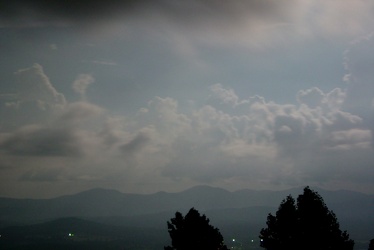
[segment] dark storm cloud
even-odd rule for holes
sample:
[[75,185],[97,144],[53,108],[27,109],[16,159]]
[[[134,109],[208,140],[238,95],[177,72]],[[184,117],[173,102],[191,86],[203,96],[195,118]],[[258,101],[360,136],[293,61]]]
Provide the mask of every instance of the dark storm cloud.
[[0,150],[12,155],[25,156],[78,156],[82,154],[82,152],[79,146],[79,141],[76,135],[71,130],[67,129],[36,128],[25,128],[15,133],[4,141],[0,146]]
[[21,22],[34,21],[46,22],[51,21],[73,21],[95,19],[104,16],[109,17],[115,14],[116,10],[126,11],[130,11],[144,1],[129,0],[125,1],[117,0],[102,1],[96,0],[82,0],[78,1],[74,0],[59,0],[55,1],[43,0],[35,0],[31,1],[25,0],[16,0],[1,4],[2,13],[0,17],[4,20]]
[[129,0],[125,1],[117,0],[100,1],[76,0],[53,1],[45,0],[36,0],[32,1],[24,0],[14,0],[0,5],[1,10],[0,19],[4,25],[14,24],[18,25],[43,24],[47,23],[68,24],[79,22],[94,21],[92,22],[103,20],[142,14],[148,15],[152,11],[156,11],[171,21],[189,25],[197,23],[208,23],[210,25],[223,25],[232,24],[238,21],[241,22],[243,17],[250,16],[261,19],[270,20],[286,21],[291,13],[289,6],[294,4],[293,0],[287,1],[287,5],[283,2],[272,0],[254,0],[246,1],[242,0],[238,1],[208,0],[183,1],[179,0],[173,1],[164,0],[160,1],[142,0]]
[[129,142],[121,146],[120,147],[121,152],[125,154],[126,155],[130,155],[137,152],[147,145],[147,144],[150,140],[149,136],[144,133],[139,133],[138,135]]

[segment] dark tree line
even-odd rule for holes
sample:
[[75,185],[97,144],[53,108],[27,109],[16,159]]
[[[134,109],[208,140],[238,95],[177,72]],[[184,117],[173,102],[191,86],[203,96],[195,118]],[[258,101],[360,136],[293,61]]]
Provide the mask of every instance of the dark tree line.
[[[354,245],[354,241],[350,239],[347,231],[341,231],[336,215],[332,211],[328,209],[321,196],[316,192],[307,187],[305,187],[303,194],[299,195],[296,201],[291,195],[286,197],[281,203],[275,215],[269,214],[267,218],[267,227],[262,229],[260,233],[261,247],[270,250],[344,250],[352,250]],[[209,219],[204,215],[200,215],[196,209],[191,208],[185,217],[179,212],[176,213],[174,218],[167,222],[169,234],[171,238],[171,245],[164,248],[166,250],[185,250],[189,249],[220,250],[227,250],[223,237],[218,229],[209,224]],[[374,250],[374,241],[371,240],[369,250]]]

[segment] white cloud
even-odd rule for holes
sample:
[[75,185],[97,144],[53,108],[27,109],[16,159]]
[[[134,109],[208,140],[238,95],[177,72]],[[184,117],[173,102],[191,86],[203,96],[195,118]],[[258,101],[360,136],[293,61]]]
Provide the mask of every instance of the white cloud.
[[[354,130],[362,124],[362,119],[352,114],[339,110],[341,101],[336,101],[345,97],[341,90],[337,89],[325,94],[320,90],[302,91],[303,97],[313,92],[317,93],[318,102],[313,102],[310,107],[303,104],[297,105],[282,105],[266,101],[260,97],[241,100],[233,90],[226,90],[220,85],[214,85],[210,90],[227,105],[233,107],[235,103],[243,104],[235,106],[240,110],[235,112],[226,112],[221,109],[222,103],[216,107],[209,105],[203,106],[190,113],[179,113],[177,102],[170,98],[163,99],[159,98],[151,102],[148,112],[142,115],[155,117],[147,120],[146,124],[151,125],[159,135],[158,152],[166,156],[165,165],[160,167],[164,175],[180,181],[190,179],[196,181],[214,183],[233,181],[242,183],[249,180],[260,183],[272,183],[276,185],[293,185],[305,182],[326,182],[349,179],[349,175],[333,173],[338,169],[337,163],[345,156],[346,147],[357,148],[368,152],[372,148],[368,143],[368,130]],[[350,136],[342,142],[333,138],[344,135],[348,137],[347,132]],[[334,157],[329,156],[332,149],[337,150]],[[340,168],[349,168],[348,164],[343,164]],[[368,161],[367,154],[362,162]]]
[[97,118],[101,116],[105,112],[104,109],[96,105],[86,102],[72,102],[74,103],[69,103],[61,114],[58,118],[58,122],[57,127],[60,123],[63,126],[77,125],[86,124],[91,124],[86,121],[93,121]]
[[324,101],[325,97],[323,92],[320,89],[316,88],[311,88],[313,89],[304,90],[300,90],[297,95],[297,100],[301,103],[308,105],[308,107],[313,108],[320,106]]
[[336,88],[334,89],[325,95],[325,104],[326,104],[328,109],[333,111],[341,109],[344,102],[346,98],[346,92],[339,88]]
[[[346,67],[350,74],[356,76],[354,83],[350,80],[348,89],[338,88],[325,92],[317,87],[299,91],[296,96],[297,102],[293,104],[280,104],[260,96],[244,98],[239,96],[233,88],[217,84],[209,87],[210,95],[205,105],[195,102],[189,107],[181,107],[182,102],[170,97],[154,97],[148,104],[133,115],[115,117],[107,110],[86,100],[87,89],[95,79],[89,74],[80,75],[73,84],[73,89],[83,97],[81,102],[67,102],[62,94],[57,91],[39,65],[17,73],[23,80],[17,95],[12,94],[10,109],[27,108],[17,103],[41,102],[43,107],[60,107],[59,112],[52,114],[43,113],[44,108],[36,108],[31,114],[49,117],[45,121],[32,125],[30,121],[21,122],[16,126],[0,134],[0,154],[3,159],[4,169],[10,173],[13,179],[25,182],[49,180],[60,183],[66,181],[108,185],[119,189],[124,182],[127,187],[147,184],[149,192],[161,182],[187,186],[192,183],[210,183],[216,185],[243,187],[257,186],[262,188],[311,184],[329,185],[352,181],[352,175],[356,181],[366,185],[374,173],[368,168],[374,159],[372,155],[373,125],[363,116],[345,108],[354,100],[349,98],[353,90],[363,86],[359,83],[370,78],[362,75],[371,72],[355,70],[354,64],[360,64],[359,60],[350,60]],[[352,48],[345,58],[354,57]],[[370,65],[370,58],[366,58],[366,65]],[[361,89],[370,92],[370,87]],[[356,174],[355,169],[362,172]]]
[[347,150],[349,150],[355,147],[368,148],[370,148],[372,137],[370,130],[354,129],[349,129],[351,130],[336,131],[332,132],[331,135],[331,141],[334,146],[335,147],[339,147],[344,148]]
[[234,107],[241,104],[239,101],[239,97],[238,97],[233,89],[226,89],[220,84],[215,84],[211,86],[210,89],[213,94],[213,96],[212,97],[218,100],[219,100],[220,103],[224,104],[228,104],[233,107]]
[[[223,87],[217,85],[211,89],[213,94],[221,93],[218,97],[229,101],[218,106],[204,105],[190,112],[183,113],[179,110],[177,101],[171,98],[155,98],[148,103],[147,112],[139,112],[135,116],[121,119],[110,118],[103,109],[86,102],[68,104],[58,123],[67,125],[68,132],[75,137],[70,137],[63,133],[59,133],[60,129],[45,128],[37,130],[28,136],[17,137],[18,131],[3,140],[2,148],[6,154],[22,154],[27,157],[32,154],[40,157],[50,152],[46,150],[35,152],[35,148],[43,149],[42,145],[53,142],[47,138],[56,138],[61,134],[65,140],[59,140],[55,147],[50,148],[66,165],[79,164],[79,169],[69,168],[63,171],[40,169],[40,176],[37,168],[23,174],[21,180],[43,180],[49,176],[55,180],[73,179],[79,181],[87,180],[108,181],[112,179],[114,183],[129,178],[136,182],[163,181],[169,179],[183,185],[187,183],[203,183],[233,185],[248,187],[248,180],[252,185],[269,186],[286,186],[322,183],[342,182],[350,180],[352,159],[357,159],[355,166],[366,172],[366,163],[371,161],[371,130],[359,128],[362,124],[362,119],[349,113],[339,110],[339,105],[326,105],[328,99],[338,97],[340,92],[336,90],[326,94],[319,90],[301,91],[298,96],[303,103],[296,105],[284,105],[268,102],[264,98],[258,97],[241,100],[232,89],[225,91]],[[83,152],[72,161],[64,152]],[[223,111],[222,105],[229,105],[236,112]],[[64,151],[59,145],[74,147],[74,151]],[[355,174],[356,179],[365,182],[368,177]],[[73,138],[70,143],[63,143],[69,138]],[[21,138],[29,143],[25,143],[15,138]],[[39,137],[40,133],[51,136]],[[309,105],[304,105],[307,96]]]
[[4,129],[13,129],[22,125],[37,124],[47,122],[50,118],[60,114],[64,109],[67,103],[64,95],[56,90],[45,73],[42,66],[38,64],[34,64],[32,67],[18,70],[15,74],[15,82],[11,89],[12,93],[5,94],[1,100],[0,113],[5,118],[0,120],[0,126]]
[[72,85],[73,89],[76,93],[80,94],[82,99],[84,100],[86,97],[86,92],[89,85],[93,83],[96,80],[89,74],[80,74],[74,81]]
[[16,80],[16,90],[18,97],[20,103],[29,102],[38,102],[38,107],[41,109],[45,109],[47,105],[55,106],[60,105],[64,105],[66,102],[64,95],[60,93],[54,88],[46,74],[44,72],[42,66],[38,64],[34,64],[32,67],[25,69],[18,70],[15,74],[17,79]]

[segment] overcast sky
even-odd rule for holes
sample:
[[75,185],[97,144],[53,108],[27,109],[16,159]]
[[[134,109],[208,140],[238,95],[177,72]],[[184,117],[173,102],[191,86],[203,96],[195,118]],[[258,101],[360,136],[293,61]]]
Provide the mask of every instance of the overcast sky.
[[0,9],[0,196],[44,198],[74,193],[96,187],[109,188],[131,193],[176,192],[196,185],[203,184],[234,190],[246,188],[276,190],[309,185],[329,189],[345,189],[374,194],[374,34],[374,2],[369,0],[246,0],[226,1],[222,0],[98,1],[11,0],[1,2]]

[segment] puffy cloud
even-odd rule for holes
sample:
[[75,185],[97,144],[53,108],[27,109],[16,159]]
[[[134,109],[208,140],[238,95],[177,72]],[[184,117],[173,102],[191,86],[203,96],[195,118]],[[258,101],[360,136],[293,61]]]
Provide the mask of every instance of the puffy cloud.
[[128,137],[126,131],[124,131],[124,125],[125,123],[123,118],[119,117],[108,117],[103,123],[102,127],[98,133],[98,137],[101,138],[102,143],[108,147],[110,148],[111,147],[121,142],[121,138],[126,138]]
[[85,99],[86,97],[86,91],[90,84],[91,84],[96,80],[89,74],[80,74],[73,83],[72,85],[73,89],[76,93],[80,94],[82,99]]
[[47,105],[55,106],[56,105],[64,105],[66,102],[64,95],[58,92],[50,82],[49,78],[47,76],[44,72],[42,66],[38,64],[34,64],[32,67],[25,69],[18,70],[15,74],[17,79],[16,82],[16,91],[18,95],[19,101],[20,103],[29,102],[38,102],[38,108],[45,109]]
[[[374,76],[373,70],[374,64],[374,56],[373,52],[374,44],[373,32],[364,36],[362,36],[352,42],[350,47],[344,52],[344,65],[347,72],[344,78],[347,84],[346,96],[346,101],[344,102],[343,109],[360,116],[366,127],[372,131],[372,135],[374,134],[373,106],[374,98],[374,86],[373,82]],[[372,138],[372,145],[374,145],[374,140]],[[374,138],[374,135],[370,137]]]
[[[190,178],[196,181],[211,182],[233,179],[255,179],[265,181],[267,178],[280,183],[282,178],[288,182],[295,182],[290,176],[298,171],[295,160],[302,158],[299,152],[304,150],[303,155],[307,150],[320,147],[316,141],[322,137],[322,126],[331,126],[334,122],[334,115],[324,114],[320,111],[303,106],[281,105],[266,101],[259,97],[242,100],[231,90],[225,91],[221,85],[216,85],[211,88],[213,93],[223,100],[230,100],[224,103],[231,106],[236,103],[242,103],[239,111],[235,114],[226,112],[209,105],[201,107],[190,114],[182,114],[178,112],[177,103],[169,98],[167,100],[157,99],[163,104],[161,108],[149,111],[158,113],[157,117],[165,117],[160,114],[168,114],[169,119],[164,120],[165,131],[172,131],[175,122],[182,117],[184,129],[178,130],[174,137],[163,137],[163,144],[167,149],[164,154],[170,156],[170,160],[163,169],[163,175],[177,179]],[[164,134],[156,125],[155,129],[162,134]],[[290,168],[289,161],[296,165]],[[173,121],[173,124],[165,121]],[[169,143],[170,147],[166,147]]]
[[[298,91],[296,98],[299,102],[295,104],[279,104],[259,96],[240,98],[233,89],[217,84],[209,88],[211,95],[207,103],[184,108],[177,100],[170,97],[155,97],[135,114],[124,117],[115,117],[101,107],[86,101],[67,103],[49,82],[40,67],[36,67],[31,75],[39,75],[39,79],[44,79],[44,85],[31,79],[32,87],[39,86],[49,90],[44,95],[30,94],[30,100],[38,99],[62,107],[59,112],[46,121],[36,125],[20,124],[17,128],[0,133],[0,154],[3,160],[1,169],[14,173],[12,179],[24,182],[51,181],[60,183],[65,181],[103,184],[118,188],[122,185],[152,185],[151,190],[161,182],[187,186],[192,183],[208,183],[224,186],[249,187],[254,186],[267,188],[311,184],[330,185],[352,181],[368,185],[374,174],[370,167],[373,160],[372,129],[361,116],[343,109],[347,100],[348,90],[336,89],[326,93],[317,88]],[[84,93],[86,84],[77,89]],[[38,108],[35,113],[44,111]]]
[[349,129],[351,130],[336,131],[332,132],[330,138],[331,144],[334,144],[333,148],[339,148],[347,150],[349,150],[357,147],[368,148],[370,147],[371,138],[372,136],[370,130],[354,129]]
[[314,108],[320,106],[324,102],[324,98],[325,98],[324,94],[320,89],[316,88],[312,88],[312,89],[298,91],[297,98],[300,103],[303,103],[307,105],[311,108]]
[[167,98],[156,97],[148,103],[149,108],[149,112],[143,114],[142,119],[145,119],[145,122],[154,126],[157,131],[161,134],[167,138],[172,139],[183,134],[190,129],[190,118],[186,115],[178,111],[178,105],[177,101],[171,98],[167,97]]
[[313,87],[313,88],[305,90],[300,90],[297,94],[297,99],[299,103],[307,105],[310,108],[322,108],[328,111],[330,110],[333,111],[340,110],[345,100],[346,96],[346,92],[339,88],[336,88],[329,92],[325,93],[317,87]]
[[[189,112],[180,112],[177,101],[171,98],[156,97],[148,103],[148,107],[130,119],[108,119],[102,109],[92,104],[84,102],[68,104],[57,124],[69,124],[66,130],[55,128],[18,131],[2,140],[2,148],[7,154],[29,156],[33,155],[61,157],[61,161],[71,164],[69,158],[73,152],[81,152],[77,160],[82,169],[63,171],[41,169],[24,172],[21,179],[36,181],[55,177],[57,181],[76,175],[76,180],[112,179],[118,181],[128,178],[142,182],[149,182],[156,179],[160,181],[168,178],[179,183],[208,183],[216,185],[229,185],[234,183],[238,186],[248,187],[248,180],[254,185],[265,186],[286,186],[349,181],[352,175],[352,159],[356,160],[355,167],[368,173],[366,163],[372,160],[370,130],[362,128],[362,118],[340,110],[338,105],[334,105],[335,101],[328,101],[340,96],[340,89],[325,93],[316,89],[301,91],[298,96],[303,103],[296,105],[283,105],[269,102],[259,96],[242,100],[229,88],[226,92],[221,85],[216,85],[211,88],[212,93],[223,100],[232,100],[219,105],[204,105]],[[363,182],[368,182],[367,177],[355,173],[354,177]],[[49,152],[42,146],[55,143]],[[223,104],[230,107],[229,111],[224,111]],[[92,127],[92,119],[98,119]],[[90,175],[83,173],[84,168]]]
[[64,95],[56,90],[43,70],[42,66],[38,64],[34,64],[32,67],[18,70],[15,74],[15,78],[16,80],[10,93],[3,95],[1,99],[0,114],[8,119],[3,119],[0,121],[0,125],[3,130],[10,129],[23,125],[34,123],[46,122],[49,118],[59,114],[63,111],[67,102],[66,101]]
[[346,92],[339,88],[336,88],[326,94],[325,103],[325,104],[329,110],[340,110],[346,98]]
[[225,104],[229,104],[233,106],[235,106],[239,104],[239,99],[237,95],[235,94],[234,90],[230,89],[226,89],[220,84],[215,84],[210,87],[211,91],[212,91],[216,98],[223,102]]
[[99,117],[104,113],[104,109],[96,105],[86,102],[76,102],[68,104],[64,110],[58,118],[58,122],[59,124],[68,126],[73,125],[79,125],[83,123],[83,124],[88,122],[86,121],[94,120]]
[[0,154],[3,161],[3,165],[13,180],[28,181],[56,181],[66,179],[74,172],[79,175],[81,171],[73,171],[73,166],[82,168],[90,162],[90,158],[100,154],[105,148],[101,146],[102,136],[97,131],[101,129],[107,117],[103,109],[93,104],[84,101],[72,103],[68,103],[62,94],[57,91],[44,72],[42,66],[36,64],[30,68],[16,71],[16,83],[14,91],[6,100],[6,105],[2,106],[2,113],[4,120],[0,129]]

